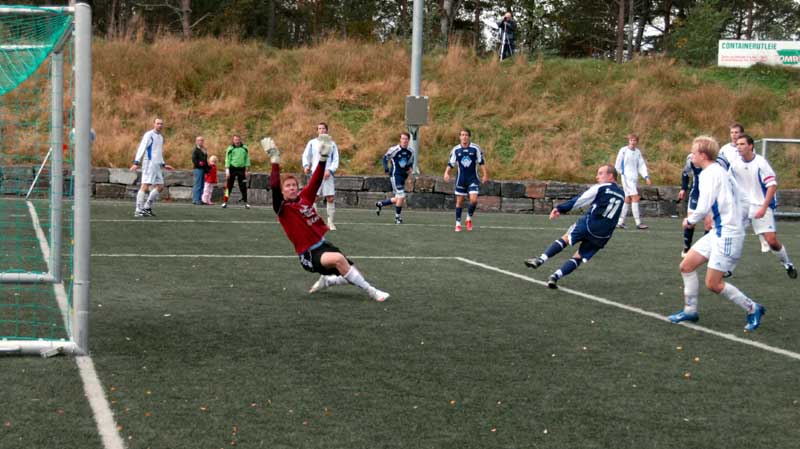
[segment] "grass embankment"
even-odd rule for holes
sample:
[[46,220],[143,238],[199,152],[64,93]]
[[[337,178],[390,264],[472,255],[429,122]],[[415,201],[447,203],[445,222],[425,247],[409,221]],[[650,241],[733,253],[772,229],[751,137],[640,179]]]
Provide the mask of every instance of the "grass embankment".
[[[754,136],[800,137],[800,90],[796,88],[800,72],[764,67],[743,70],[721,69],[689,69],[664,58],[642,59],[622,66],[598,60],[528,59],[523,57],[501,64],[493,58],[479,58],[467,49],[455,47],[447,53],[425,56],[422,93],[431,97],[430,125],[421,130],[421,168],[424,173],[440,175],[461,126],[473,129],[473,140],[484,148],[492,179],[553,179],[569,181],[592,181],[596,164],[613,161],[628,132],[638,132],[655,183],[676,183],[692,138],[705,132],[727,142],[727,124],[740,120]],[[166,38],[149,45],[117,41],[96,40],[94,60],[94,122],[99,134],[93,162],[100,166],[128,167],[141,134],[149,127],[154,116],[165,118],[168,163],[188,169],[194,135],[205,135],[212,153],[222,155],[232,133],[241,133],[249,145],[256,169],[266,170],[266,161],[256,143],[264,134],[274,136],[285,154],[284,162],[291,169],[298,169],[301,149],[314,134],[316,121],[327,121],[342,154],[341,172],[351,174],[380,173],[379,159],[404,125],[404,99],[409,89],[409,50],[400,45],[331,41],[314,48],[277,50],[257,44],[208,39],[183,41]],[[787,147],[779,172],[783,186],[800,186],[797,164],[800,159],[800,147]]]

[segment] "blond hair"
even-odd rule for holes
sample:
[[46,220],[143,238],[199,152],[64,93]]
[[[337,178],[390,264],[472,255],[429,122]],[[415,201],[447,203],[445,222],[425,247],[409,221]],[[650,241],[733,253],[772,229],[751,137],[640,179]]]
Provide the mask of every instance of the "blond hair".
[[211,164],[216,163],[218,159],[217,156],[213,155],[209,157],[209,163]]
[[697,149],[698,152],[706,155],[707,158],[711,161],[715,161],[717,158],[719,150],[719,146],[716,140],[712,137],[703,135],[697,137],[693,140],[692,147]]

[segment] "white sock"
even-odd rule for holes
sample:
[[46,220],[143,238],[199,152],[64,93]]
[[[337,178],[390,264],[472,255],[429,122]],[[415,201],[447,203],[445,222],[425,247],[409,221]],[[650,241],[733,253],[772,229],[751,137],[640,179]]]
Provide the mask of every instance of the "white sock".
[[344,277],[336,275],[328,275],[330,276],[326,276],[326,285],[329,286],[343,285],[348,284],[348,281]]
[[146,199],[146,192],[140,189],[137,193],[136,200],[136,211],[140,211],[144,208],[144,204]]
[[548,260],[550,258],[544,253],[542,253],[539,257],[543,262]]
[[737,305],[744,309],[748,314],[752,313],[755,309],[755,302],[744,294],[736,287],[729,283],[725,283],[725,286],[721,293],[723,295]]
[[327,215],[328,221],[328,223],[333,223],[334,221],[335,209],[335,203],[331,202],[328,202],[326,206]]
[[699,288],[699,282],[696,270],[689,273],[681,273],[684,284],[684,297],[685,299],[684,312],[691,313],[697,313],[697,307]]
[[780,250],[776,251],[772,251],[773,253],[777,255],[781,263],[785,266],[791,263],[791,261],[786,251],[785,246],[782,246]]
[[758,236],[761,246],[761,253],[765,253],[771,250],[763,234],[758,234]]
[[625,218],[628,212],[629,204],[627,203],[623,203],[622,210],[619,219],[618,224],[622,225],[623,223],[624,225]]
[[150,191],[147,201],[145,203],[144,207],[147,209],[151,209],[157,200],[159,196],[159,191],[156,189],[154,189]]
[[351,268],[349,272],[343,276],[348,282],[360,288],[368,291],[373,287],[368,283],[355,266],[351,266]]
[[640,216],[639,203],[640,202],[632,202],[631,205],[632,214],[634,218],[635,222],[637,226],[641,224]]

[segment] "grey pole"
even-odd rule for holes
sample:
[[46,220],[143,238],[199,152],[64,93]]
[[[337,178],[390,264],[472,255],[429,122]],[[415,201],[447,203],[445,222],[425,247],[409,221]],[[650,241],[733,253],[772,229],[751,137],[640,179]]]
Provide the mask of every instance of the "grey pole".
[[63,69],[64,56],[61,51],[53,54],[51,60],[51,122],[50,137],[51,165],[51,184],[50,211],[51,217],[50,240],[50,271],[56,283],[62,280],[61,267],[63,206],[62,202],[63,192]]
[[[423,35],[424,0],[413,0],[413,7],[412,42],[411,63],[410,86],[410,95],[415,96],[420,96],[421,87],[421,83],[423,43],[422,39]],[[411,135],[410,144],[414,155],[413,174],[417,176],[420,172],[418,163],[419,159],[419,126],[414,125],[409,127],[409,131]]]
[[74,206],[74,255],[73,314],[72,339],[77,344],[79,353],[88,354],[89,319],[90,267],[91,230],[90,226],[91,136],[92,93],[91,40],[92,36],[91,9],[87,3],[76,3],[75,8],[75,156],[74,179],[75,183]]

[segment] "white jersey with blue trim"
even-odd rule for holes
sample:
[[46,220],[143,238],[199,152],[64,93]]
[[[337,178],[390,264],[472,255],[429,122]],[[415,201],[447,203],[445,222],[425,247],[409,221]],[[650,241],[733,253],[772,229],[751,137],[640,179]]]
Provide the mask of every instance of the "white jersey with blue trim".
[[[778,185],[774,171],[766,159],[756,153],[753,159],[748,162],[741,158],[731,164],[730,172],[732,173],[740,189],[745,196],[750,206],[754,206],[759,207],[763,205],[768,187]],[[774,195],[769,205],[770,208],[775,209],[777,204]]]
[[703,220],[711,212],[716,235],[720,237],[735,237],[744,235],[744,226],[748,211],[747,202],[734,177],[730,175],[722,165],[713,162],[703,169],[699,178],[699,196],[697,206],[687,219],[690,224],[694,224]]
[[730,169],[731,165],[736,162],[741,160],[741,157],[735,144],[732,143],[728,143],[719,149],[717,161],[726,169]]
[[140,165],[145,161],[150,161],[157,164],[164,165],[163,148],[164,139],[162,134],[154,130],[148,130],[143,136],[134,158],[134,162]]
[[632,148],[625,146],[619,150],[615,164],[616,170],[624,177],[635,184],[640,176],[644,179],[649,177],[647,166],[639,148]]
[[[320,152],[321,142],[316,138],[309,140],[302,155],[302,166],[309,169],[313,173],[318,165],[320,158]],[[339,160],[338,148],[335,142],[332,142],[332,144],[327,163],[326,168],[331,174],[335,173],[338,168]]]
[[484,160],[482,151],[478,145],[471,142],[467,147],[463,147],[461,144],[454,146],[451,152],[448,164],[451,168],[457,165],[459,181],[460,182],[470,179],[478,179],[478,166],[484,164]]

